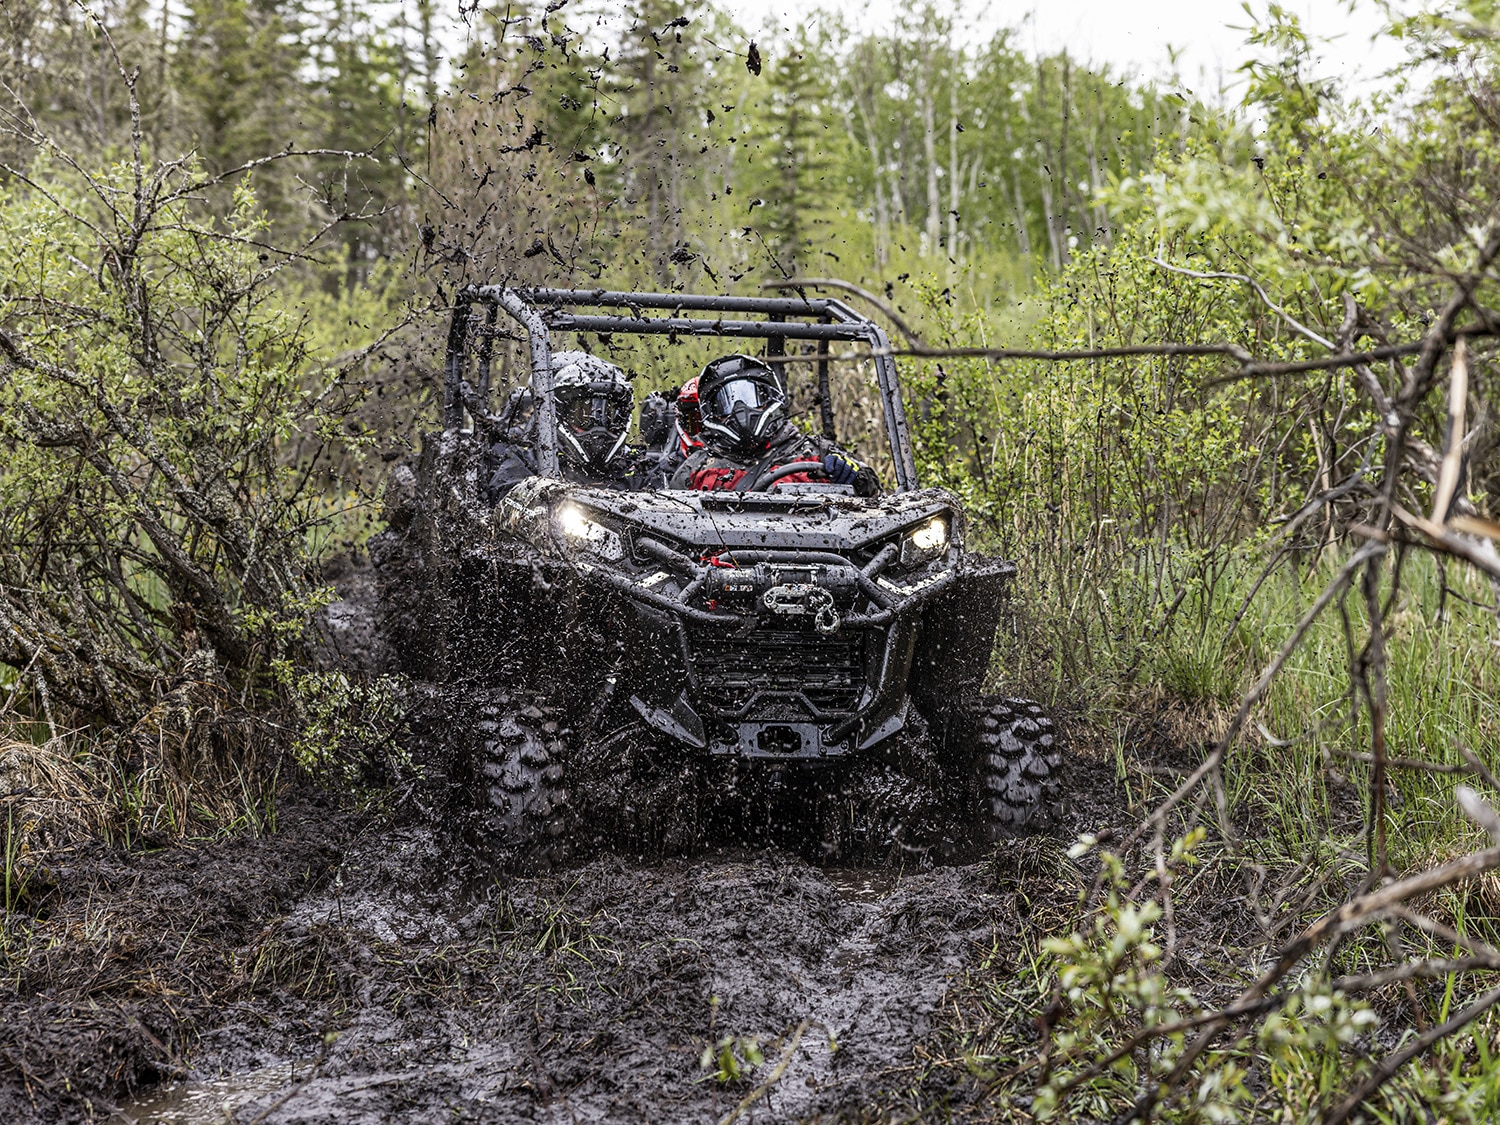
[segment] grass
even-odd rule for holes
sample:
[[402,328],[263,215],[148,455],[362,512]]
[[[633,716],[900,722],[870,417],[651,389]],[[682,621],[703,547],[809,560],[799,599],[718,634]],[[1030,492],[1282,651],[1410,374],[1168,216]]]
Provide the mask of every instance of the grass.
[[[985,1092],[977,1120],[1048,1118],[1048,1091],[1152,1020],[1211,1009],[1230,1000],[1298,930],[1370,884],[1372,760],[1369,711],[1357,685],[1370,625],[1358,581],[1314,623],[1251,714],[1223,766],[1224,811],[1233,829],[1225,838],[1211,788],[1179,809],[1171,831],[1184,832],[1191,812],[1212,834],[1197,846],[1197,866],[1175,873],[1173,891],[1180,924],[1213,917],[1174,958],[1162,958],[1166,921],[1124,917],[1132,901],[1150,901],[1158,879],[1149,854],[1122,857],[1118,898],[1097,910],[1075,909],[1034,921],[1016,949],[993,952],[966,974],[939,1055],[915,1097],[949,1088],[956,1071],[979,1080]],[[1135,823],[1173,791],[1223,733],[1240,701],[1344,560],[1327,557],[1312,565],[1293,556],[1272,573],[1239,616],[1260,567],[1248,557],[1221,575],[1211,597],[1189,589],[1167,629],[1153,627],[1169,596],[1117,595],[1129,582],[1095,577],[1096,590],[1058,606],[1033,608],[1017,649],[1048,653],[1043,663],[1019,666],[1036,682],[1051,683],[1084,739],[1077,751],[1113,762]],[[1392,561],[1382,563],[1387,679],[1386,863],[1396,876],[1432,866],[1491,843],[1455,806],[1454,787],[1462,781],[1499,806],[1500,798],[1458,749],[1468,748],[1493,769],[1500,722],[1500,650],[1489,582],[1415,554],[1404,561],[1397,590]],[[1494,983],[1493,974],[1441,975],[1405,991],[1394,984],[1358,1000],[1327,993],[1327,976],[1371,972],[1403,957],[1454,957],[1454,944],[1388,923],[1357,930],[1300,971],[1286,1007],[1239,1042],[1225,1040],[1196,1065],[1193,1091],[1159,1115],[1164,1122],[1318,1120],[1376,1059],[1459,1011]],[[1500,1111],[1500,1016],[1491,1011],[1460,1034],[1435,1045],[1369,1101],[1369,1120],[1486,1122]],[[1058,1120],[1112,1119],[1171,1064],[1186,1042],[1181,1034],[1131,1054],[1057,1103]],[[1413,908],[1464,936],[1500,941],[1500,879],[1492,874],[1424,896]],[[1248,904],[1259,905],[1276,929],[1263,931]],[[1158,760],[1163,740],[1177,745],[1166,766]],[[1054,635],[1038,639],[1037,623],[1049,623]],[[1168,1015],[1147,1014],[1165,996]]]
[[[1200,741],[1215,742],[1241,699],[1343,561],[1326,555],[1314,566],[1290,556],[1264,581],[1242,615],[1246,597],[1260,576],[1260,561],[1247,556],[1220,577],[1209,595],[1190,587],[1163,629],[1163,609],[1176,595],[1133,590],[1120,574],[1071,583],[1068,605],[1046,605],[1055,590],[1032,590],[1018,629],[1002,640],[1000,658],[1007,682],[1058,703],[1084,732],[1099,732],[1123,779],[1144,715],[1185,714]],[[1500,726],[1500,636],[1488,581],[1415,553],[1403,565],[1399,590],[1391,601],[1391,562],[1386,560],[1381,596],[1390,602],[1385,624],[1388,686],[1386,755],[1432,768],[1396,766],[1389,770],[1390,864],[1401,870],[1471,848],[1480,838],[1453,810],[1453,787],[1459,780],[1478,785],[1458,747],[1470,748],[1494,768]],[[1358,583],[1316,620],[1258,705],[1226,764],[1230,806],[1247,813],[1282,858],[1299,858],[1357,830],[1364,814],[1356,796],[1371,785],[1370,730],[1366,703],[1352,685],[1369,626]],[[1158,779],[1137,794],[1146,802],[1171,790],[1174,780],[1147,771]],[[1195,741],[1190,730],[1172,733],[1183,743]],[[1082,597],[1076,589],[1092,585],[1095,593]]]
[[[1444,595],[1438,564],[1428,555],[1409,559],[1387,621],[1388,716],[1386,723],[1387,756],[1437,768],[1392,768],[1388,775],[1390,864],[1403,871],[1479,845],[1480,833],[1454,812],[1453,788],[1460,779],[1483,788],[1482,780],[1468,775],[1460,745],[1491,761],[1500,722],[1500,660],[1494,614],[1479,604],[1491,591],[1475,578],[1449,579],[1466,600]],[[1351,688],[1351,668],[1369,631],[1363,600],[1356,589],[1315,624],[1254,716],[1266,733],[1253,754],[1239,756],[1231,775],[1234,795],[1275,824],[1278,841],[1288,855],[1305,854],[1351,826],[1351,794],[1369,792],[1374,768],[1368,760],[1371,738],[1367,707]],[[1245,653],[1244,682],[1288,635],[1291,623],[1327,578],[1326,566],[1313,575],[1285,572],[1239,629],[1238,647]],[[1387,565],[1384,592],[1388,597],[1391,574]]]

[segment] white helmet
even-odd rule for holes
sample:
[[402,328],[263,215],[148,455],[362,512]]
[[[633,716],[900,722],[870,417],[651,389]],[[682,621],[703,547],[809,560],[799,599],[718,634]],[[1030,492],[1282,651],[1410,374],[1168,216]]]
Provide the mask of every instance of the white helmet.
[[634,405],[633,385],[620,367],[580,350],[553,353],[554,374],[553,395],[558,421],[559,451],[565,458],[587,466],[603,466],[613,459],[625,445]]

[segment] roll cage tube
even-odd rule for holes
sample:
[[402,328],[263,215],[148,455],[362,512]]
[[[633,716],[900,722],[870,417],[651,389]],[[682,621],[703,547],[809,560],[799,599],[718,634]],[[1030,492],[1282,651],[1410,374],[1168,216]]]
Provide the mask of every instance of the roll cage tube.
[[[900,492],[919,488],[907,418],[888,338],[880,325],[833,298],[744,297],[488,286],[467,286],[457,295],[447,343],[444,397],[444,425],[447,430],[460,428],[470,389],[464,375],[473,304],[501,307],[526,329],[531,351],[533,389],[537,397],[538,425],[537,444],[538,469],[542,476],[558,478],[557,421],[552,395],[553,373],[550,331],[652,335],[662,334],[766,339],[769,351],[780,353],[787,339],[818,341],[821,349],[834,340],[866,344],[873,352],[888,442]],[[575,308],[628,309],[628,314],[580,315]],[[765,320],[725,319],[724,313],[763,316]],[[648,316],[646,310],[667,310],[668,316]],[[683,313],[716,313],[717,317],[687,316]]]

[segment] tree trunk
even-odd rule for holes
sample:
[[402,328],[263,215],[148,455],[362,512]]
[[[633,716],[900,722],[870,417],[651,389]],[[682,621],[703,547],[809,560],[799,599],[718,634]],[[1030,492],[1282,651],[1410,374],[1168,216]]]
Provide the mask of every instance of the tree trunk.
[[1064,52],[1063,57],[1062,85],[1060,106],[1061,114],[1061,129],[1059,159],[1057,171],[1061,185],[1057,213],[1058,232],[1056,241],[1059,249],[1059,269],[1066,265],[1069,259],[1068,231],[1070,214],[1070,198],[1073,193],[1068,161],[1069,131],[1071,108],[1071,70],[1069,57]]
[[947,247],[949,256],[956,264],[961,258],[958,236],[960,193],[960,181],[958,161],[958,118],[957,75],[950,77],[949,166],[949,198]]
[[[867,108],[862,98],[855,98],[855,107],[859,115],[871,161],[874,203],[873,226],[873,239],[877,273],[883,272],[888,259],[890,214],[883,182],[883,169],[879,142],[873,127],[872,114]],[[846,125],[852,137],[855,131],[852,119],[846,115]]]
[[925,225],[926,246],[924,251],[930,254],[937,251],[940,234],[940,217],[941,201],[938,182],[938,158],[936,153],[935,110],[931,86],[930,58],[924,62],[919,89],[923,128],[923,144],[926,167],[927,209]]

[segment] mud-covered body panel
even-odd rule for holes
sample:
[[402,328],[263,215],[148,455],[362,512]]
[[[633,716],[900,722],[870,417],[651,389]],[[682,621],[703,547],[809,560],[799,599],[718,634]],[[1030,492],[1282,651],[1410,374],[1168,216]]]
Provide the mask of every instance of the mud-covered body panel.
[[[936,488],[867,500],[828,492],[788,496],[689,492],[621,493],[539,478],[514,489],[486,519],[488,552],[526,555],[532,566],[578,586],[572,599],[584,612],[604,612],[596,631],[620,645],[612,687],[652,728],[682,745],[715,754],[813,763],[873,750],[900,731],[907,721],[915,659],[930,662],[963,651],[971,664],[986,662],[1000,610],[993,589],[1010,574],[1010,567],[964,555],[962,515],[952,495]],[[939,602],[949,607],[944,622],[927,624],[928,607]],[[927,696],[942,696],[941,677],[931,668]],[[930,549],[916,551],[910,540],[926,527]]]
[[[966,552],[964,515],[954,495],[920,486],[895,360],[880,326],[836,299],[647,294],[468,286],[454,303],[444,371],[443,432],[425,439],[419,465],[396,467],[388,494],[388,528],[372,541],[386,633],[406,672],[442,689],[431,733],[452,752],[496,746],[494,731],[539,729],[550,743],[545,764],[527,739],[500,740],[527,768],[560,769],[565,785],[548,791],[578,822],[691,839],[709,790],[739,801],[758,786],[779,791],[788,766],[829,764],[822,835],[835,851],[851,840],[907,849],[923,833],[920,791],[973,804],[991,714],[978,706],[1013,566]],[[764,338],[767,354],[787,355],[787,342],[844,340],[870,346],[895,492],[868,500],[830,483],[771,481],[764,492],[613,491],[574,483],[559,458],[559,420],[553,399],[553,331]],[[500,309],[525,328],[534,419],[520,438],[514,413],[490,411],[493,325]],[[489,821],[512,814],[520,792],[523,823],[499,836],[539,840],[556,822],[531,816],[528,775],[510,759],[471,753],[466,777],[499,770],[504,810],[470,784],[470,800]],[[506,481],[504,499],[492,506],[496,450],[519,439],[530,444],[538,477]],[[1025,763],[1002,780],[1007,794],[1035,789]],[[820,361],[825,433],[835,414]]]

